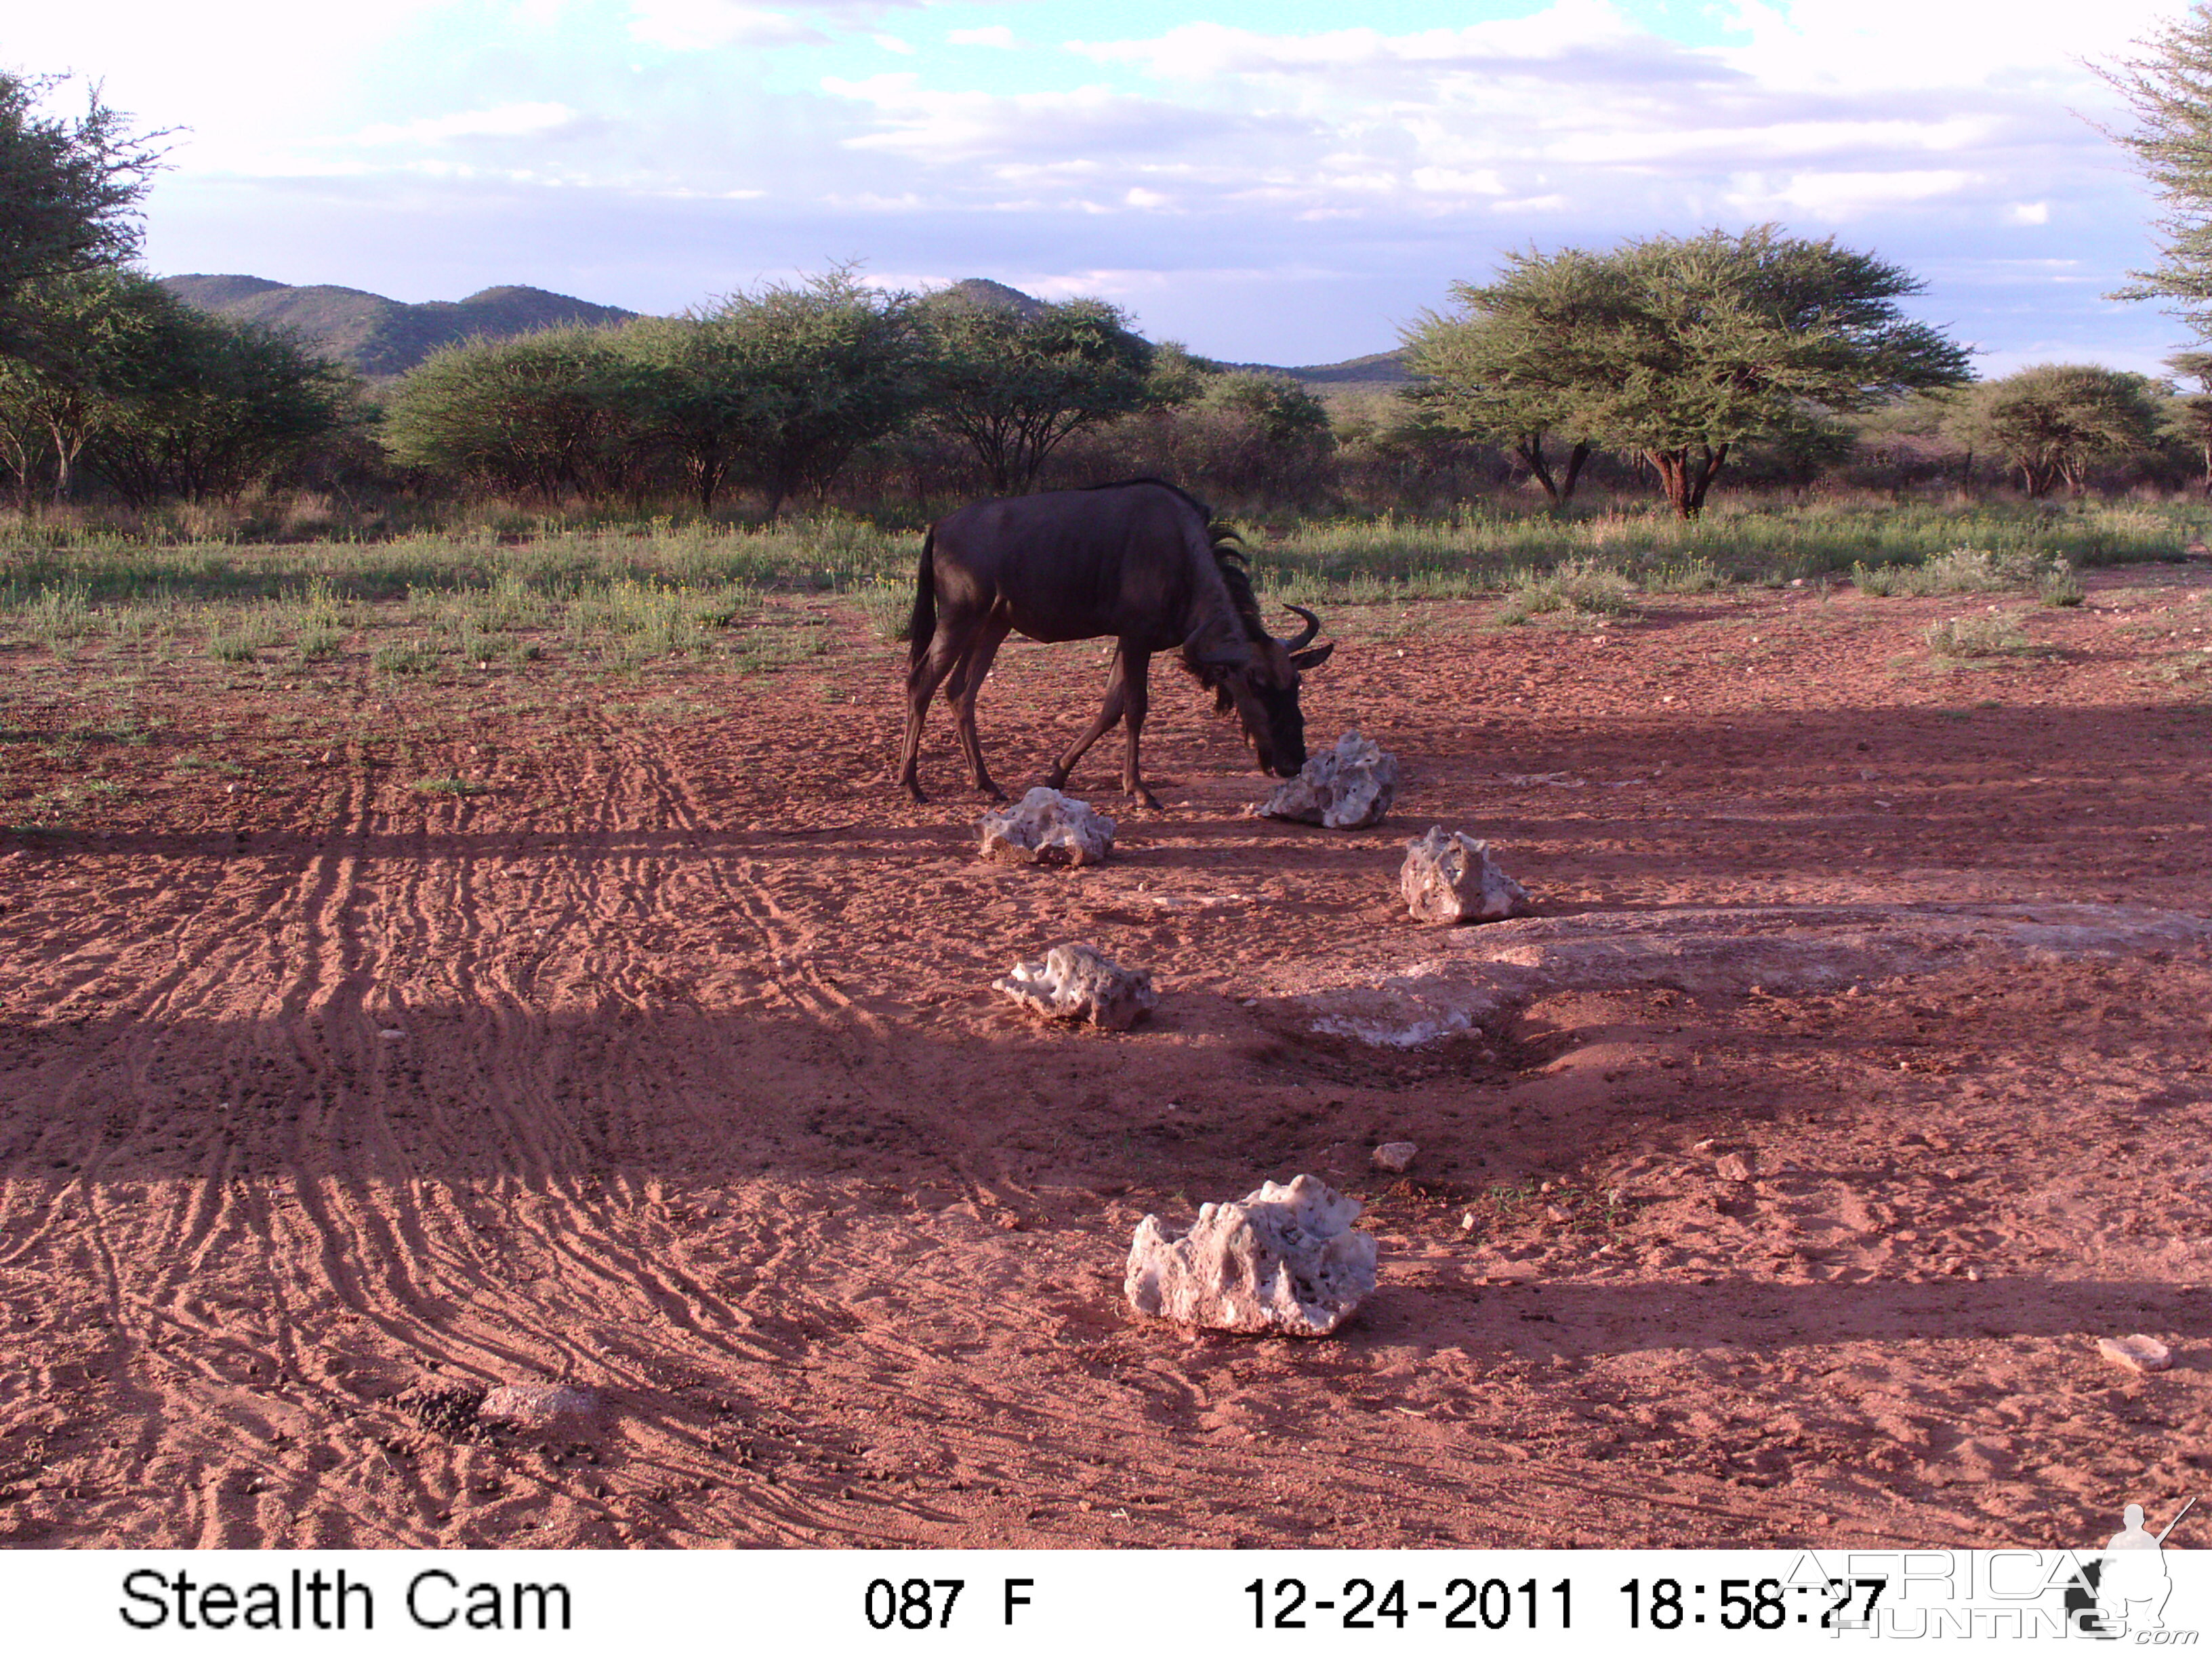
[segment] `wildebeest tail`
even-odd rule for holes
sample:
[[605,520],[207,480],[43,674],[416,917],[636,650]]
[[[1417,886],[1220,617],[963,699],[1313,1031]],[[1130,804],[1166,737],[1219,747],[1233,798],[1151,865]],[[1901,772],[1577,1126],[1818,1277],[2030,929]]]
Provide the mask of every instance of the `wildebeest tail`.
[[910,665],[919,665],[927,652],[935,632],[936,611],[933,570],[934,526],[927,532],[918,564],[915,594],[909,619],[900,638],[910,643]]

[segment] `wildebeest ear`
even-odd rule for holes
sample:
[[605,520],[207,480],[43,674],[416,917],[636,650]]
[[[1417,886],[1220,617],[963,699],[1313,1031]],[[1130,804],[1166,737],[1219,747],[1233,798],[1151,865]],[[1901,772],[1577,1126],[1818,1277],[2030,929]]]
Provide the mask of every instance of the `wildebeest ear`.
[[1308,672],[1318,667],[1329,658],[1335,647],[1335,641],[1317,648],[1292,654],[1291,659],[1292,665],[1302,672]]

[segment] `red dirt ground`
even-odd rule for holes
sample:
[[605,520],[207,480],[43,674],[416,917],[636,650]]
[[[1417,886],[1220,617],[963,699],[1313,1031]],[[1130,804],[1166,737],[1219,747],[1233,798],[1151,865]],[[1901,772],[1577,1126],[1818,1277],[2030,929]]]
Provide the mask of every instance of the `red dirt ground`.
[[[776,1546],[2077,1545],[2204,1483],[2212,1457],[2212,963],[2201,947],[2057,959],[1974,953],[1832,993],[1601,987],[1536,995],[1502,1027],[1402,1051],[1319,1036],[1285,987],[1358,983],[1438,952],[1394,896],[1403,840],[1436,822],[1486,836],[1553,919],[1716,908],[2070,902],[2211,916],[2212,571],[2160,565],[2097,574],[2079,611],[2018,610],[2039,650],[1942,672],[1920,631],[1988,598],[1905,600],[1807,589],[1656,599],[1614,624],[1491,629],[1492,604],[1336,610],[1337,659],[1308,682],[1314,736],[1358,726],[1402,757],[1407,781],[1389,823],[1349,835],[1243,817],[1265,786],[1179,675],[1161,681],[1146,754],[1165,811],[1121,811],[1103,749],[1070,786],[1121,818],[1120,857],[1096,872],[1012,871],[983,863],[941,711],[923,758],[929,806],[888,796],[898,657],[841,609],[830,654],[767,675],[702,667],[598,680],[556,663],[399,683],[350,659],[308,670],[5,651],[0,821],[65,800],[67,828],[0,840],[0,1540],[28,1546]],[[1360,1195],[1382,1249],[1382,1288],[1335,1339],[1245,1340],[1131,1320],[1119,1288],[1131,1228],[1308,1170]],[[1156,974],[1157,1019],[1118,1037],[1039,1024],[987,988],[1012,962],[1076,937]],[[1091,712],[1104,661],[1093,647],[1011,646],[983,702],[985,743],[1011,786]],[[601,1416],[555,1434],[471,1426],[475,1390],[559,1378],[601,1390]],[[2174,1345],[2176,1369],[2141,1377],[2099,1358],[2096,1338],[2142,1331]],[[1407,1178],[1370,1168],[1374,1143],[1420,1144]]]

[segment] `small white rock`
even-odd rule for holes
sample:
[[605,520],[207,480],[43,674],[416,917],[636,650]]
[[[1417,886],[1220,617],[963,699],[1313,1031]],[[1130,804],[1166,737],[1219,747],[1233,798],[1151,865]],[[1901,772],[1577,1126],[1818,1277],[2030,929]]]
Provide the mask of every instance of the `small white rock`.
[[510,1424],[528,1428],[545,1428],[562,1416],[592,1417],[599,1409],[599,1401],[592,1391],[566,1385],[524,1383],[502,1385],[489,1390],[478,1409],[477,1417],[480,1421]]
[[2142,1373],[2159,1372],[2169,1369],[2172,1363],[2172,1352],[2166,1344],[2152,1337],[2138,1334],[2119,1338],[2103,1338],[2099,1340],[2099,1351],[2106,1358],[2130,1370]]
[[1755,1171],[1752,1161],[1743,1154],[1732,1152],[1722,1156],[1716,1163],[1716,1173],[1722,1180],[1737,1183],[1747,1182],[1753,1179]]
[[1409,1169],[1418,1155],[1419,1149],[1417,1144],[1406,1141],[1390,1141],[1376,1146],[1371,1154],[1371,1161],[1376,1167],[1391,1172],[1402,1174]]
[[388,1042],[403,1040],[406,1034],[403,1030],[393,1028],[386,1028],[380,1030],[379,1035],[381,1040]]

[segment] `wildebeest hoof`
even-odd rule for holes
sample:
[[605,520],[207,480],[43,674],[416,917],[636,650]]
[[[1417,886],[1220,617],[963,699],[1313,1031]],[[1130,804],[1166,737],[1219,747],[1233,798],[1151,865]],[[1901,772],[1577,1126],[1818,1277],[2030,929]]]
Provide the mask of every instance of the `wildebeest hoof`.
[[1125,792],[1129,798],[1146,808],[1156,811],[1164,810],[1159,800],[1149,788],[1140,786],[1134,789]]

